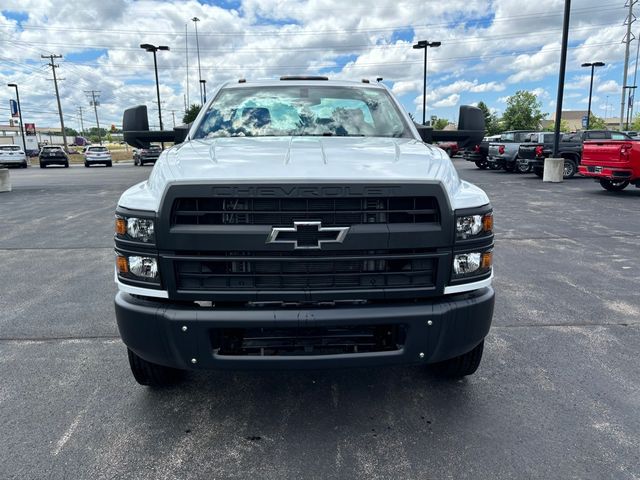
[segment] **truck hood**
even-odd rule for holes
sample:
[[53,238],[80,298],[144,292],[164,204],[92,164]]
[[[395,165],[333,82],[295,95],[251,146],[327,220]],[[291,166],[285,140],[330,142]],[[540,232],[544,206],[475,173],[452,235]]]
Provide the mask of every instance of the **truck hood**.
[[468,208],[488,203],[488,199],[482,190],[460,179],[448,156],[440,149],[413,139],[400,138],[326,137],[227,137],[189,141],[165,151],[156,163],[148,181],[132,187],[120,199],[120,207],[157,211],[164,191],[171,184],[309,183],[405,183],[440,182],[447,192],[453,208]]

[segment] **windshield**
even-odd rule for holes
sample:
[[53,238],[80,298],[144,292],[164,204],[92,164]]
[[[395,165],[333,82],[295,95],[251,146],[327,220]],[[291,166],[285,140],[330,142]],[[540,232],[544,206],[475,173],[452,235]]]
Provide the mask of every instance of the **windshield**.
[[275,86],[269,87],[231,88],[221,90],[206,113],[193,138],[208,138],[238,136],[258,137],[267,136],[355,136],[397,137],[411,136],[399,112],[387,92],[380,89],[332,86]]
[[43,147],[43,150],[46,151],[57,151],[61,150],[61,147]]
[[88,150],[88,151],[93,152],[106,152],[107,150],[107,148],[105,147],[90,147]]
[[0,146],[0,150],[3,151],[20,151],[21,149],[19,146],[11,145],[7,146]]

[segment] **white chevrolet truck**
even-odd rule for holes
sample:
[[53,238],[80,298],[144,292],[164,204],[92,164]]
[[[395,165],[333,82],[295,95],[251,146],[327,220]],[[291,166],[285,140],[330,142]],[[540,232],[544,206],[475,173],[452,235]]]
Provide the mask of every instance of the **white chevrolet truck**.
[[378,83],[330,81],[324,77],[284,77],[275,81],[227,83],[218,88],[190,127],[158,132],[149,130],[146,106],[131,108],[123,115],[124,139],[135,148],[147,148],[150,142],[172,141],[176,144],[162,153],[147,180],[126,190],[118,202],[115,224],[116,280],[119,290],[115,300],[117,322],[135,379],[141,384],[159,386],[176,381],[186,369],[312,368],[414,364],[428,365],[439,374],[457,377],[474,373],[481,361],[484,339],[491,325],[494,301],[492,282],[493,217],[489,199],[481,189],[459,178],[448,156],[430,142],[451,139],[465,145],[478,143],[484,135],[483,113],[472,107],[461,107],[458,132],[440,132],[416,125],[386,87]]

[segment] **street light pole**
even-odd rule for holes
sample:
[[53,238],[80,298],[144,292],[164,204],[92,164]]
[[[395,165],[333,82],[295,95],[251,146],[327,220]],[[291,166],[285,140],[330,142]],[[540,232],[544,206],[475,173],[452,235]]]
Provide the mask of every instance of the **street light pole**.
[[423,117],[422,124],[425,125],[426,123],[426,90],[427,68],[427,53],[428,47],[439,47],[441,44],[441,42],[431,42],[424,40],[422,40],[413,45],[413,49],[424,49],[424,58],[423,81]]
[[21,111],[21,106],[20,102],[18,89],[18,85],[14,83],[9,83],[7,87],[11,87],[15,88],[17,101],[18,110],[20,123],[20,127],[21,135],[23,142],[23,147],[26,155],[26,153],[27,148],[25,136],[24,127]]
[[585,67],[591,67],[590,87],[589,91],[588,108],[588,113],[587,117],[586,130],[589,130],[590,121],[591,107],[592,97],[592,93],[594,74],[594,68],[599,67],[605,66],[605,63],[601,62],[592,62],[590,63],[584,63],[580,66]]
[[200,95],[201,105],[205,104],[204,103],[203,98],[202,83],[201,66],[200,61],[199,44],[197,24],[200,20],[199,18],[194,16],[191,20],[194,22],[195,28],[196,38],[197,54],[198,64],[198,68],[200,87]]
[[159,117],[159,122],[160,130],[163,130],[163,125],[161,113],[161,103],[160,98],[159,83],[157,63],[156,52],[159,50],[166,51],[170,50],[168,46],[156,46],[149,44],[141,44],[140,47],[141,48],[148,52],[152,52],[153,54],[155,75],[156,84],[157,98]]

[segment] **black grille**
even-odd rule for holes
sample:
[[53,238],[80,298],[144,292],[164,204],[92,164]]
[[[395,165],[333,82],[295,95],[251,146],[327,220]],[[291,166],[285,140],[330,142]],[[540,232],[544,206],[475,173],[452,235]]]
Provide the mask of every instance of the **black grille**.
[[179,198],[174,201],[171,221],[172,225],[265,225],[278,226],[291,225],[294,221],[307,220],[321,221],[323,226],[339,225],[344,226],[359,224],[410,223],[439,223],[439,213],[437,201],[433,196],[408,196],[404,197],[329,198]]
[[399,350],[402,346],[405,340],[406,333],[403,325],[365,325],[348,327],[284,328],[224,329],[211,330],[212,349],[219,355],[252,356],[289,356],[347,354],[390,351]]
[[264,291],[293,290],[356,289],[382,289],[407,287],[416,288],[434,287],[437,261],[433,254],[423,253],[414,253],[372,252],[348,252],[313,254],[266,254],[235,252],[222,256],[200,258],[194,257],[174,260],[177,289],[185,291],[201,291],[231,289],[236,290],[260,290]]

